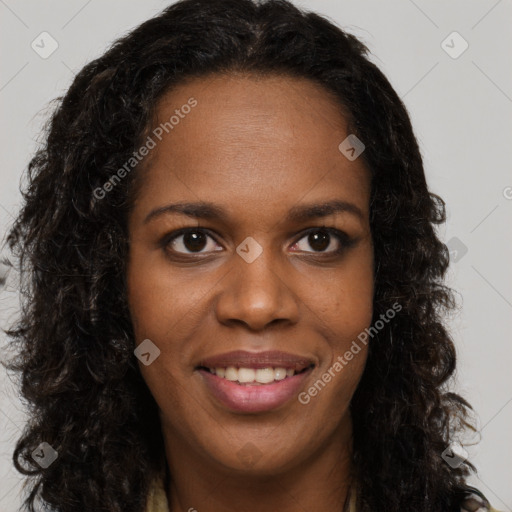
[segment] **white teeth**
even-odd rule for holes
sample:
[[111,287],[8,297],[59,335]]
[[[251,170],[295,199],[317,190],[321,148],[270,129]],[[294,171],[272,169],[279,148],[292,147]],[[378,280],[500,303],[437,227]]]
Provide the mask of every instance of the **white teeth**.
[[275,380],[280,380],[275,377],[276,371],[271,368],[265,368],[261,369],[257,369],[255,373],[255,378],[256,382],[264,384],[272,382]]
[[293,374],[296,373],[292,370],[289,371],[293,372],[289,375],[288,374],[287,370],[284,368],[278,368],[274,369],[274,379],[277,380],[283,380],[287,376],[293,376]]
[[286,369],[281,367],[273,368],[269,367],[260,369],[246,368],[238,368],[231,366],[224,368],[218,368],[210,369],[210,371],[219,377],[224,378],[230,381],[237,381],[243,384],[253,383],[260,384],[267,384],[275,381],[279,381],[292,376],[296,373],[294,369]]
[[234,381],[238,380],[238,371],[236,368],[232,367],[227,367],[225,373],[225,377],[227,380]]
[[245,383],[254,382],[256,377],[256,372],[254,369],[248,368],[240,368],[238,371],[238,381],[241,383]]

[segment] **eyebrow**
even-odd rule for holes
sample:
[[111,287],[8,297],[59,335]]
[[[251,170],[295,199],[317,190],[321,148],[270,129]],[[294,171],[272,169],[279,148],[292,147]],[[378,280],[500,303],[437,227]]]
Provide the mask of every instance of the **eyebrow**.
[[[364,215],[360,208],[354,204],[341,200],[333,200],[321,203],[315,203],[295,206],[291,208],[286,216],[286,220],[290,222],[303,222],[318,218],[322,218],[337,213],[348,213],[353,215],[364,221]],[[228,216],[226,211],[222,208],[210,202],[194,202],[190,203],[179,203],[166,205],[152,210],[146,217],[143,222],[145,224],[158,217],[165,214],[175,213],[194,218],[225,221]]]

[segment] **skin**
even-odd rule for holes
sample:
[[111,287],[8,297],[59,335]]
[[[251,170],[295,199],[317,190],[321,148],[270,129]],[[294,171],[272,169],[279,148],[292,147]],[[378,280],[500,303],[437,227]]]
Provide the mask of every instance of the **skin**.
[[[158,106],[155,126],[166,120],[192,97],[199,103],[155,146],[140,172],[140,186],[129,219],[130,250],[127,272],[128,298],[137,344],[148,337],[162,352],[148,367],[139,362],[144,379],[158,404],[171,478],[166,487],[172,512],[184,512],[194,508],[200,512],[338,510],[346,498],[351,472],[352,423],[348,406],[363,372],[367,354],[366,346],[305,406],[294,397],[282,407],[261,413],[232,412],[213,399],[195,368],[200,359],[237,349],[252,351],[281,350],[312,358],[317,363],[302,392],[323,375],[371,322],[373,297],[373,249],[369,221],[370,175],[361,158],[349,162],[337,148],[349,133],[339,105],[323,87],[308,80],[283,76],[255,76],[234,74],[195,78],[165,94]],[[362,217],[344,211],[305,221],[289,221],[284,218],[292,207],[336,199],[348,201],[361,210]],[[165,213],[144,222],[150,211],[171,203],[209,201],[226,210],[225,220],[192,218],[178,213]],[[327,239],[325,250],[309,243],[307,230],[325,226],[339,229],[357,241],[336,256],[340,243],[334,235]],[[161,240],[182,227],[210,229],[201,248],[195,248],[182,236],[166,246]],[[235,250],[250,235],[263,249],[261,256],[248,264]]]

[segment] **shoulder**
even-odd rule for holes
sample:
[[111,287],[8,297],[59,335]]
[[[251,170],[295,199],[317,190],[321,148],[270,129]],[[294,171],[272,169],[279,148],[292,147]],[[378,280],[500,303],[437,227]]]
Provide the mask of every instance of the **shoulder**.
[[164,479],[162,476],[158,476],[152,480],[147,498],[147,500],[145,512],[169,512],[169,506],[165,489],[164,483]]
[[493,508],[488,500],[482,492],[476,488],[469,486],[465,486],[464,488],[457,491],[456,496],[456,500],[457,506],[455,510],[458,512],[499,512],[497,509]]

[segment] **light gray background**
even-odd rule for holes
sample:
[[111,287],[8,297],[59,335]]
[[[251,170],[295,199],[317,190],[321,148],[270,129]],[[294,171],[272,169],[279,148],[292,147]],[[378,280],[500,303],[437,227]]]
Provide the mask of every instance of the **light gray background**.
[[[467,450],[480,475],[471,482],[482,490],[498,509],[512,511],[512,435],[511,313],[512,309],[511,266],[512,162],[512,30],[512,4],[510,0],[458,1],[392,0],[301,0],[295,4],[326,15],[365,42],[373,53],[372,58],[388,77],[409,110],[422,151],[429,187],[448,202],[448,221],[439,234],[454,249],[462,243],[468,250],[451,268],[448,283],[460,292],[463,309],[449,321],[460,357],[454,387],[472,403],[478,414],[481,442]],[[1,75],[0,82],[2,165],[0,171],[0,238],[5,232],[20,203],[19,179],[33,152],[49,101],[65,92],[77,70],[104,51],[109,43],[171,3],[163,1],[33,0],[0,0]],[[24,420],[21,403],[12,384],[0,368],[0,511],[14,512],[21,502],[21,481],[9,460]],[[16,314],[16,291],[9,286],[12,274],[0,294],[2,327]],[[454,60],[440,44],[455,30],[470,44],[467,50]],[[58,49],[45,60],[30,47],[44,30],[58,42]],[[446,40],[452,53],[463,48],[456,36]]]

